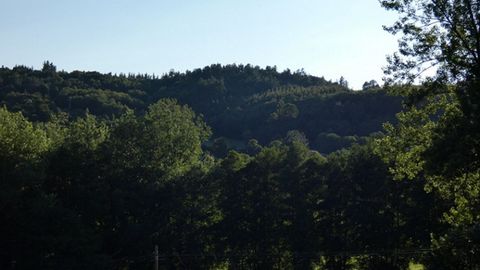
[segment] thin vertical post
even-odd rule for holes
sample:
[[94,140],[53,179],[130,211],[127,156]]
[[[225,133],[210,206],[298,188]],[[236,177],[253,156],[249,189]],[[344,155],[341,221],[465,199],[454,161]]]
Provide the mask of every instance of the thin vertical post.
[[158,245],[155,245],[154,258],[154,270],[158,270],[159,268],[159,256]]

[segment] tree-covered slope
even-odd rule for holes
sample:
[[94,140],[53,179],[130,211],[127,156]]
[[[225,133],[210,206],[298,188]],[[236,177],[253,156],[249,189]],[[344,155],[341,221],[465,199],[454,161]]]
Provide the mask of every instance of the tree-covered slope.
[[308,75],[301,71],[292,72],[288,70],[280,72],[274,67],[262,68],[250,65],[228,65],[224,66],[217,64],[182,73],[173,71],[160,77],[154,75],[114,74],[75,71],[71,72],[58,71],[52,63],[45,62],[41,71],[23,66],[0,69],[0,103],[12,111],[20,111],[32,121],[46,121],[59,112],[66,112],[73,118],[84,115],[86,110],[99,117],[110,118],[120,115],[130,109],[142,115],[149,105],[163,98],[175,98],[182,104],[186,104],[203,117],[213,131],[210,150],[221,155],[222,149],[234,148],[245,151],[249,140],[255,139],[264,144],[276,139],[283,139],[291,130],[305,137],[311,146],[323,152],[330,152],[359,140],[359,137],[381,130],[382,122],[393,121],[395,113],[401,109],[399,99],[387,95],[380,89],[357,92],[349,89],[344,84],[328,81],[323,78]]

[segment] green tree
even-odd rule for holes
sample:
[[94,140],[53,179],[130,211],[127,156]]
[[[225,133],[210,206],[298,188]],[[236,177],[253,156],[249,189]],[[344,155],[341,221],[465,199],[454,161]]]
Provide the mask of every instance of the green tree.
[[327,187],[326,179],[322,176],[327,159],[317,152],[311,151],[301,140],[290,142],[286,158],[286,165],[281,174],[280,179],[284,196],[285,209],[283,213],[284,232],[282,233],[288,246],[285,248],[290,252],[291,269],[313,269],[313,263],[318,257],[318,253],[321,249],[323,242],[324,236],[319,228],[320,222],[324,216],[324,212],[321,206],[326,197]]
[[210,134],[210,130],[201,119],[196,117],[193,111],[186,106],[178,105],[175,100],[165,99],[158,102],[150,106],[145,117],[146,125],[144,146],[142,145],[150,156],[147,160],[151,163],[147,165],[163,171],[168,176],[176,176],[185,172],[192,166],[196,164],[202,152],[201,148],[201,144]]
[[389,77],[389,83],[398,82],[413,84],[425,70],[435,67],[434,76],[424,76],[421,86],[406,86],[393,88],[409,97],[406,110],[398,115],[399,125],[386,125],[386,136],[377,140],[378,151],[391,166],[390,170],[397,179],[426,179],[426,190],[434,192],[450,205],[450,209],[438,218],[450,225],[449,229],[433,237],[432,246],[437,252],[430,262],[436,269],[451,269],[455,267],[478,267],[480,262],[468,254],[478,253],[480,245],[477,228],[480,221],[477,214],[480,209],[479,199],[480,189],[479,182],[480,168],[478,154],[480,150],[479,113],[480,96],[478,90],[480,71],[480,38],[479,3],[475,0],[387,0],[381,2],[383,7],[399,12],[400,18],[388,31],[402,34],[399,44],[399,53],[389,58],[389,65],[385,72]]
[[[42,204],[44,199],[36,193],[41,182],[37,181],[36,176],[44,174],[44,156],[48,150],[50,142],[44,131],[36,127],[19,113],[11,113],[4,107],[0,107],[0,114],[0,225],[0,238],[3,245],[0,257],[0,268],[10,268],[15,261],[19,261],[19,267],[27,267],[30,261],[21,262],[23,257],[33,255],[38,258],[46,254],[38,248],[43,243],[35,233],[34,221],[26,212],[37,203]],[[35,255],[35,251],[41,253]]]
[[[84,117],[71,122],[64,126],[61,119],[48,123],[44,127],[49,134],[58,141],[53,145],[52,150],[48,157],[48,164],[45,180],[42,186],[43,190],[55,198],[56,206],[64,212],[65,218],[57,219],[55,224],[56,234],[51,238],[59,240],[51,258],[52,262],[52,268],[65,268],[68,263],[75,262],[77,268],[100,268],[109,266],[111,258],[107,252],[101,248],[102,244],[102,226],[105,222],[106,206],[106,193],[105,176],[102,171],[105,167],[100,155],[99,151],[110,135],[110,129],[106,123],[87,113]],[[64,231],[60,228],[69,228]]]
[[[0,261],[1,267],[7,269],[13,267],[21,269],[28,269],[36,267],[55,269],[73,268],[71,269],[94,268],[104,266],[102,255],[98,251],[94,231],[89,230],[88,226],[84,226],[75,208],[69,208],[61,196],[50,188],[50,168],[52,164],[50,158],[55,155],[63,136],[51,136],[56,129],[50,124],[49,128],[36,126],[29,122],[19,113],[10,113],[4,107],[0,111],[0,119],[1,177],[0,209],[1,213],[1,237],[3,245]],[[88,196],[76,201],[77,205],[88,201]],[[68,164],[68,159],[54,164],[64,168],[64,161]],[[62,182],[61,187],[67,187],[66,183]],[[70,194],[75,194],[67,190],[63,189]],[[71,197],[70,202],[76,199]]]
[[209,234],[204,233],[205,227],[210,225],[215,203],[209,200],[215,193],[209,191],[210,185],[205,185],[204,176],[209,165],[209,158],[204,156],[201,147],[210,132],[208,127],[188,107],[179,105],[173,100],[161,100],[148,108],[146,116],[136,116],[130,111],[114,121],[110,135],[100,151],[101,163],[105,168],[101,170],[105,179],[105,207],[106,211],[102,228],[106,248],[109,254],[113,254],[116,261],[121,262],[118,266],[147,267],[148,261],[144,257],[156,243],[168,258],[165,263],[172,267],[181,267],[194,268],[203,266],[202,255],[184,258],[182,254],[204,254],[212,245],[207,241]]
[[423,72],[432,67],[436,67],[435,80],[455,82],[467,80],[477,80],[480,76],[480,21],[478,15],[480,11],[478,0],[381,0],[381,5],[387,9],[399,12],[399,19],[390,27],[386,27],[386,30],[394,34],[401,33],[402,36],[399,41],[399,52],[388,58],[389,65],[386,71],[387,75],[391,75],[390,79],[406,80],[412,82]]

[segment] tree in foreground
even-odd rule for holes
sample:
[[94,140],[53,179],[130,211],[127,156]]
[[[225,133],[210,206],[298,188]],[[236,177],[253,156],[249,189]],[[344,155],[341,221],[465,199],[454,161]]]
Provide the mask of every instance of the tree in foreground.
[[394,126],[389,124],[385,126],[386,136],[377,140],[377,150],[391,166],[390,170],[397,179],[425,179],[425,189],[436,194],[450,206],[440,218],[450,228],[433,236],[432,245],[434,252],[428,264],[435,269],[464,269],[480,266],[480,261],[477,255],[480,250],[480,218],[477,214],[480,210],[480,94],[479,90],[480,70],[480,3],[476,0],[381,0],[382,7],[399,13],[397,23],[385,29],[394,34],[402,34],[399,43],[399,52],[388,58],[389,64],[385,70],[387,81],[392,90],[407,96],[405,110],[398,115],[398,124]]

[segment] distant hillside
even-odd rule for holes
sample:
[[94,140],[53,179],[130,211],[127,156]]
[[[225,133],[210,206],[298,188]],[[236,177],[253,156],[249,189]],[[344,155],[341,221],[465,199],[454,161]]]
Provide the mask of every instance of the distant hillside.
[[276,139],[283,139],[287,136],[302,136],[309,141],[311,146],[323,152],[330,152],[339,148],[361,141],[361,137],[380,130],[383,122],[394,121],[394,114],[400,110],[400,102],[398,98],[387,96],[381,89],[355,92],[337,83],[306,74],[302,71],[292,72],[288,70],[280,72],[274,67],[262,68],[250,65],[213,65],[183,73],[171,72],[160,77],[151,75],[127,74],[106,74],[76,71],[70,72],[58,71],[52,63],[45,62],[41,71],[22,66],[0,69],[0,104],[6,105],[9,110],[20,111],[32,121],[47,121],[53,115],[60,112],[66,112],[73,118],[84,115],[86,110],[97,116],[108,118],[121,114],[130,109],[141,115],[147,106],[161,98],[176,98],[180,103],[187,104],[196,112],[203,115],[204,119],[212,128],[214,134],[209,145],[210,150],[220,155],[224,154],[229,148],[246,149],[249,139],[255,139],[264,144]]

